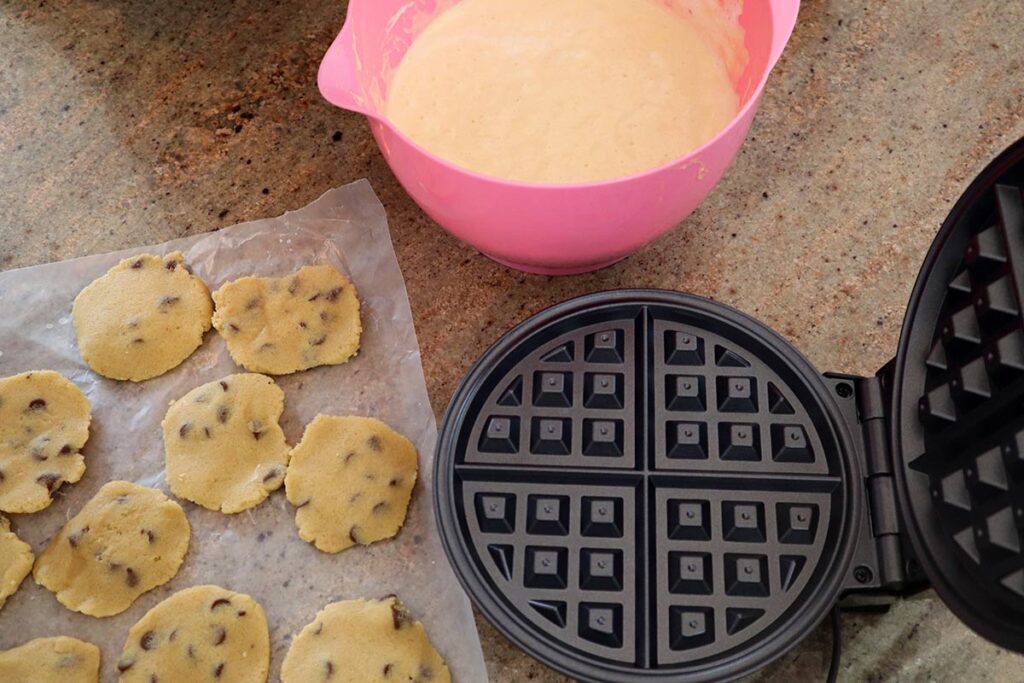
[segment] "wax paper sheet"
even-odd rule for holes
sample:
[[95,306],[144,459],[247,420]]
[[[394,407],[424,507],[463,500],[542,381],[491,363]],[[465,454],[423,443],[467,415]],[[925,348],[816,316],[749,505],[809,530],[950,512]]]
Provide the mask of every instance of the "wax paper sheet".
[[106,379],[90,371],[79,355],[70,316],[73,299],[83,287],[129,254],[184,252],[188,266],[214,290],[224,282],[246,275],[282,276],[306,264],[331,263],[351,277],[362,301],[363,334],[360,354],[348,363],[275,378],[287,397],[281,423],[290,444],[296,444],[305,425],[318,413],[373,416],[383,420],[417,444],[421,467],[405,526],[395,539],[330,555],[299,539],[283,488],[255,508],[230,517],[180,500],[191,524],[192,538],[184,564],[174,580],[144,595],[122,614],[100,619],[69,611],[29,577],[0,611],[0,649],[7,649],[36,637],[68,634],[97,644],[103,652],[102,681],[113,681],[127,631],[146,611],[176,591],[192,585],[212,583],[253,596],[266,610],[271,638],[271,681],[275,681],[292,637],[332,600],[397,594],[424,626],[459,683],[487,681],[470,605],[450,569],[441,549],[430,498],[436,425],[426,390],[405,284],[394,254],[383,208],[366,180],[330,191],[302,210],[163,244],[0,273],[0,377],[35,369],[52,369],[65,375],[83,390],[93,406],[93,424],[84,453],[87,469],[82,481],[61,487],[50,507],[36,514],[10,516],[16,532],[39,553],[50,537],[108,481],[121,478],[167,492],[160,424],[169,402],[202,384],[242,370],[233,363],[221,338],[211,329],[200,348],[182,365],[160,377],[137,384]]

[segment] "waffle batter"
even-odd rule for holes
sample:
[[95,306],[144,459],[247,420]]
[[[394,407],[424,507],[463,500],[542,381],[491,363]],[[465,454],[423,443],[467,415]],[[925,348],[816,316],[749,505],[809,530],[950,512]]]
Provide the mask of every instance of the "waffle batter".
[[567,183],[605,180],[649,170],[686,154],[713,137],[737,112],[739,104],[725,64],[685,11],[672,11],[656,0],[463,0],[436,18],[413,43],[391,79],[385,114],[401,130],[431,152],[462,167],[499,178],[539,183]]

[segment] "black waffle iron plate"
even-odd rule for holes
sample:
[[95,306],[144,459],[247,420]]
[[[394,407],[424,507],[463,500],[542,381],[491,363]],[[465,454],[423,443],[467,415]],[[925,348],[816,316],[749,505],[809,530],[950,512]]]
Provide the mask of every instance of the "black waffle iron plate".
[[871,378],[821,374],[784,339],[755,320],[724,305],[681,293],[632,289],[585,296],[548,309],[512,329],[481,357],[458,389],[443,421],[436,460],[435,502],[447,556],[474,603],[498,629],[534,656],[571,676],[588,681],[694,681],[732,679],[762,667],[798,644],[849,592],[900,594],[928,580],[953,611],[975,631],[1009,649],[1024,651],[1024,225],[1024,146],[1022,140],[1001,155],[978,177],[953,210],[932,246],[914,288],[896,359]]

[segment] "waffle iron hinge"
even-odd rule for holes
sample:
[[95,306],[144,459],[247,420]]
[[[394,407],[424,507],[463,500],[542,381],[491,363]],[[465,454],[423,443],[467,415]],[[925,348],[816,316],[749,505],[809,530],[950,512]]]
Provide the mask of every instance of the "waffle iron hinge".
[[890,402],[892,362],[873,377],[861,377],[829,373],[825,376],[832,384],[856,444],[866,493],[866,501],[854,561],[844,587],[847,593],[895,596],[917,591],[919,580],[911,547],[903,536],[894,477],[892,453],[889,441],[888,407]]

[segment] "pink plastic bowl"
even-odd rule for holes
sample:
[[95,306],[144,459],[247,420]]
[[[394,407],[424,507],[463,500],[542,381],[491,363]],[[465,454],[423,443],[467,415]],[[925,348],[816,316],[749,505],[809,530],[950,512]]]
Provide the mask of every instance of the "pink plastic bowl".
[[641,174],[602,182],[574,184],[534,184],[501,180],[459,168],[420,147],[383,117],[382,108],[389,78],[414,39],[437,13],[453,4],[453,0],[350,0],[346,22],[319,66],[318,85],[323,96],[334,105],[366,115],[384,157],[409,195],[439,224],[492,259],[524,271],[549,274],[570,274],[594,270],[612,264],[675,227],[709,194],[733,160],[748,131],[768,76],[791,35],[799,8],[799,0],[745,0],[740,18],[749,61],[735,84],[742,108],[729,125],[705,145],[673,162]]

